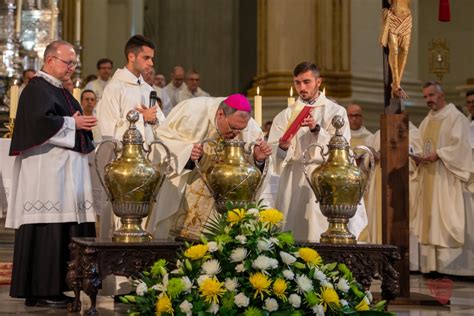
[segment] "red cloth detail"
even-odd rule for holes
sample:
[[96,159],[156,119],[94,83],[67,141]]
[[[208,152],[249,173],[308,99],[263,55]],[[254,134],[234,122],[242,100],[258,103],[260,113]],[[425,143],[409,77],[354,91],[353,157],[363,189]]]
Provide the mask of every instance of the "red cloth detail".
[[450,5],[449,0],[440,0],[439,5],[439,21],[445,22],[449,22],[450,20]]
[[310,112],[313,108],[309,106],[304,106],[303,108],[293,122],[288,128],[284,134],[281,138],[282,141],[288,141],[292,139],[296,134],[301,126],[301,124],[305,118],[309,115]]

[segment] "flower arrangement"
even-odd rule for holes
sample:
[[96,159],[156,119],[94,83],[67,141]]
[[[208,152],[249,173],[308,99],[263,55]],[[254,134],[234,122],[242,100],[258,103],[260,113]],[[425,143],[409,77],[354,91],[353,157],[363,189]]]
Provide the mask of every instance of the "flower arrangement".
[[266,209],[253,205],[248,208],[235,208],[220,216],[207,226],[207,231],[201,239],[201,243],[186,246],[185,250],[179,254],[174,270],[169,271],[168,263],[164,260],[159,260],[136,281],[136,295],[128,295],[121,297],[122,302],[133,304],[129,315],[210,315],[214,314],[255,316],[262,315],[301,315],[305,314],[326,315],[360,314],[368,311],[374,314],[389,314],[383,312],[385,301],[374,304],[371,293],[365,290],[356,282],[347,266],[341,263],[325,263],[314,249],[296,246],[292,232],[280,232],[280,227],[284,215],[276,209]]

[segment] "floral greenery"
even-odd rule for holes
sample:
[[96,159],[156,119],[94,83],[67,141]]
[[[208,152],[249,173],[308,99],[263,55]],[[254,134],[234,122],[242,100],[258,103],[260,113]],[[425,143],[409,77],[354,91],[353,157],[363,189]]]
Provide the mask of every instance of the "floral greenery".
[[214,314],[255,316],[264,315],[294,315],[313,314],[317,315],[372,314],[389,314],[383,312],[385,300],[374,304],[371,293],[365,290],[356,281],[347,266],[341,263],[332,263],[326,264],[314,249],[296,246],[291,232],[281,232],[279,228],[283,219],[283,214],[275,209],[265,209],[258,205],[251,205],[246,208],[235,208],[220,216],[209,224],[200,244],[190,245],[186,244],[185,252],[179,253],[174,270],[169,271],[166,260],[159,260],[136,281],[136,295],[128,295],[121,297],[122,302],[133,304],[129,315],[210,315]]

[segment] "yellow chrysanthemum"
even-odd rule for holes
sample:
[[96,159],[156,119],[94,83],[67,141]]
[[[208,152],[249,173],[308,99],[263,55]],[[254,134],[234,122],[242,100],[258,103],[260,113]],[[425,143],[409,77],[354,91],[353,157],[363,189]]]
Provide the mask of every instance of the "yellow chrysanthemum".
[[245,216],[246,215],[246,211],[243,209],[236,209],[238,208],[228,211],[227,216],[227,222],[228,222],[232,225],[237,223],[241,221]]
[[218,304],[219,302],[219,297],[223,295],[226,291],[224,287],[223,288],[224,284],[223,282],[219,282],[217,278],[213,277],[212,278],[208,278],[203,281],[200,286],[201,297],[203,297],[205,302],[210,303]]
[[362,299],[359,303],[359,304],[355,306],[356,311],[366,311],[370,309],[368,305],[366,300],[364,299]]
[[268,209],[260,212],[259,215],[260,221],[261,221],[265,223],[269,223],[275,225],[279,224],[283,219],[283,214],[279,211],[275,209]]
[[324,311],[326,311],[328,305],[333,304],[340,307],[340,303],[338,295],[336,291],[332,288],[327,287],[323,287],[320,294],[321,302],[322,303],[324,307]]
[[164,295],[160,298],[159,298],[156,304],[156,308],[157,316],[163,315],[162,314],[162,313],[166,313],[171,314],[173,315],[174,311],[172,305],[172,303],[170,299],[167,295]]
[[258,272],[259,273],[252,274],[249,279],[249,281],[255,290],[254,298],[255,298],[260,294],[262,301],[265,294],[263,293],[270,294],[268,288],[269,288],[271,284],[271,280],[265,274]]
[[316,265],[320,264],[322,260],[319,254],[313,249],[305,247],[301,248],[298,250],[300,256],[306,263],[310,263]]
[[287,284],[285,280],[280,278],[278,279],[276,279],[273,284],[273,291],[275,295],[276,296],[280,299],[284,301],[288,300],[287,299],[286,296]]
[[184,255],[192,260],[195,260],[200,259],[205,256],[208,250],[208,246],[206,245],[200,244],[189,247],[185,252]]

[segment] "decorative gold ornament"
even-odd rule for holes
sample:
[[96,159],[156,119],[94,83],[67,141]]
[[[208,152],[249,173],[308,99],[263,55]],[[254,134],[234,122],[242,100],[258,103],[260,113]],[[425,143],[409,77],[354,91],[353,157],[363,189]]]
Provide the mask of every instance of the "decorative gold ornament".
[[[329,225],[328,230],[321,235],[321,243],[348,244],[356,243],[356,237],[347,229],[347,223],[355,214],[359,203],[368,187],[370,175],[374,172],[374,158],[370,149],[364,146],[357,146],[353,149],[366,152],[369,156],[371,169],[369,173],[364,173],[355,163],[355,155],[349,151],[350,147],[348,142],[343,136],[341,129],[344,125],[344,121],[341,116],[337,115],[332,120],[332,124],[336,129],[335,136],[332,137],[328,145],[328,150],[325,154],[323,147],[315,143],[310,145],[303,153],[304,171],[306,178],[315,194],[322,213],[327,218]],[[314,160],[308,161],[307,156],[308,150],[313,147],[316,147],[320,149],[323,160],[322,164],[314,169],[311,173],[308,172],[307,166],[316,162]]]
[[213,158],[213,164],[204,171],[196,160],[197,169],[204,182],[215,201],[217,211],[223,213],[227,212],[226,203],[229,202],[235,205],[241,205],[255,202],[255,197],[262,183],[267,171],[268,161],[265,162],[265,167],[262,175],[259,169],[248,161],[248,157],[252,151],[250,149],[255,143],[250,144],[248,149],[245,149],[245,142],[240,140],[205,140],[203,144],[208,142],[215,144],[215,154]]
[[450,49],[448,43],[445,39],[433,39],[430,44],[429,51],[429,66],[430,72],[435,74],[439,82],[441,83],[444,75],[450,72]]
[[8,130],[8,132],[4,134],[3,138],[12,138],[13,134],[14,126],[15,122],[15,118],[9,118],[9,122],[8,123],[4,123],[4,125]]
[[[168,147],[158,140],[153,141],[147,150],[143,145],[142,135],[137,129],[135,125],[139,118],[139,112],[132,110],[127,113],[127,119],[130,124],[129,129],[124,133],[122,142],[123,148],[118,148],[118,140],[107,140],[101,143],[96,150],[96,171],[107,195],[112,204],[113,212],[121,220],[121,227],[113,233],[112,240],[116,242],[142,242],[152,240],[151,236],[141,228],[142,219],[148,215],[153,203],[166,175],[171,172],[170,161],[171,156]],[[107,164],[104,169],[104,181],[101,176],[98,167],[97,160],[100,150],[105,143],[112,143],[114,147],[115,159]],[[163,166],[152,163],[149,159],[153,144],[162,145],[166,153]],[[161,171],[164,166],[165,172]]]

